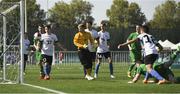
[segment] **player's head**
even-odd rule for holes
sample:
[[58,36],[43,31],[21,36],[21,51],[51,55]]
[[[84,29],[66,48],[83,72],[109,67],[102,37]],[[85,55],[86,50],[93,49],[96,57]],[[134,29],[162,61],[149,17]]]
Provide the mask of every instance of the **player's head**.
[[140,29],[141,25],[136,25],[136,32],[140,33]]
[[143,33],[149,33],[149,27],[146,25],[142,25],[140,29],[140,32]]
[[45,32],[48,33],[50,32],[51,26],[50,25],[46,25],[45,28]]
[[105,31],[106,27],[106,23],[101,22],[100,27],[101,30]]
[[83,24],[79,24],[78,27],[78,31],[83,32],[85,31],[85,25]]
[[38,27],[38,31],[42,33],[44,33],[44,25],[39,25]]
[[86,24],[86,28],[91,29],[89,28],[93,28],[92,27],[93,22],[91,21],[87,21]]

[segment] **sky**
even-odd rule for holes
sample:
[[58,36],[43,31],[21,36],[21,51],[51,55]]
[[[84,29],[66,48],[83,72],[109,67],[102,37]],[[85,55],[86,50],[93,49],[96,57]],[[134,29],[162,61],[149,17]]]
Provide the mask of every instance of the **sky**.
[[[106,20],[109,18],[106,15],[106,10],[109,9],[110,9],[113,0],[85,0],[88,1],[95,6],[92,9],[92,15],[95,19],[95,23],[97,23],[97,24],[101,22],[101,20]],[[153,14],[155,11],[155,7],[156,7],[161,4],[165,2],[167,0],[128,0],[130,3],[133,2],[137,3],[141,8],[141,10],[146,16],[147,20],[149,20],[153,19]],[[46,10],[45,11],[50,8],[53,7],[56,2],[61,1],[61,0],[37,0],[37,4],[40,4],[42,9]],[[72,0],[62,0],[64,1],[68,3]],[[180,0],[175,0],[179,2],[180,2]]]

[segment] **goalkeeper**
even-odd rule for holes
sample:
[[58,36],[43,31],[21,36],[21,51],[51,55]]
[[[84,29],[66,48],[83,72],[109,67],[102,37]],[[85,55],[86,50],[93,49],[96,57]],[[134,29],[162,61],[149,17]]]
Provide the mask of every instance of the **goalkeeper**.
[[[178,47],[178,48],[174,53],[170,55],[170,60],[169,60],[165,62],[158,62],[154,63],[153,68],[164,78],[172,83],[177,83],[178,81],[179,80],[175,78],[173,73],[169,67],[173,64],[175,59],[176,59],[177,56],[180,51],[180,47]],[[146,75],[146,71],[147,72],[145,64],[142,64],[138,67],[137,68],[136,74],[132,81],[127,82],[129,83],[136,83],[140,77],[141,74]],[[166,58],[168,58],[167,56]]]

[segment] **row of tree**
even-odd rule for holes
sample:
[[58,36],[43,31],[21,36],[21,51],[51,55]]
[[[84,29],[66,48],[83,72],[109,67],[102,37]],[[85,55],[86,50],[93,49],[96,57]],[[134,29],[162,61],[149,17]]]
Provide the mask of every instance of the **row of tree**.
[[[77,28],[77,24],[87,20],[92,20],[96,19],[91,16],[91,13],[93,6],[91,3],[85,0],[71,0],[71,2],[67,3],[63,1],[62,0],[58,2],[50,9],[46,12],[42,9],[40,9],[40,5],[36,4],[36,0],[26,0],[27,2],[27,22],[29,37],[32,42],[33,38],[32,36],[35,32],[37,30],[37,26],[41,24],[45,24],[50,21],[53,25],[53,30],[57,31],[55,32],[61,40],[64,40],[68,38],[73,37],[75,33]],[[144,14],[138,4],[134,2],[130,3],[126,0],[113,0],[113,4],[112,4],[110,9],[107,9],[106,13],[109,20],[104,22],[110,23],[109,24],[109,29],[114,30],[113,32],[114,32],[123,31],[121,32],[127,31],[128,28],[132,28],[133,27],[137,24],[142,24],[143,22],[147,22],[146,18]],[[180,30],[180,2],[176,2],[173,0],[167,0],[166,2],[156,7],[153,19],[149,22],[152,29],[153,27],[154,33],[156,28],[158,30],[158,32],[162,32],[168,29],[174,31],[171,29]],[[72,41],[72,39],[68,41],[72,43],[70,44],[66,44],[68,43],[62,41],[63,44],[65,44],[65,47],[68,46],[67,48],[71,48],[73,46]],[[21,0],[19,0],[2,0],[2,2],[17,2]],[[125,39],[119,40],[119,38],[115,38],[111,41],[121,41]],[[171,36],[178,36],[178,34],[173,33],[175,34]],[[0,9],[0,11],[2,10],[4,9]],[[160,34],[162,33],[158,33],[156,34]],[[19,15],[19,13],[16,14]],[[163,36],[166,37],[168,36]]]

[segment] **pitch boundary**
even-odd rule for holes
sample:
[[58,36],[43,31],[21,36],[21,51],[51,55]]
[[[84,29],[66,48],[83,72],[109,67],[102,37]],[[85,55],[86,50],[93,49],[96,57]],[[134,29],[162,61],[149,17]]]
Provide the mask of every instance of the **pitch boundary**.
[[21,85],[24,85],[32,87],[37,88],[48,91],[53,93],[60,94],[68,94],[61,91],[54,90],[52,89],[39,86],[28,84],[24,83]]

